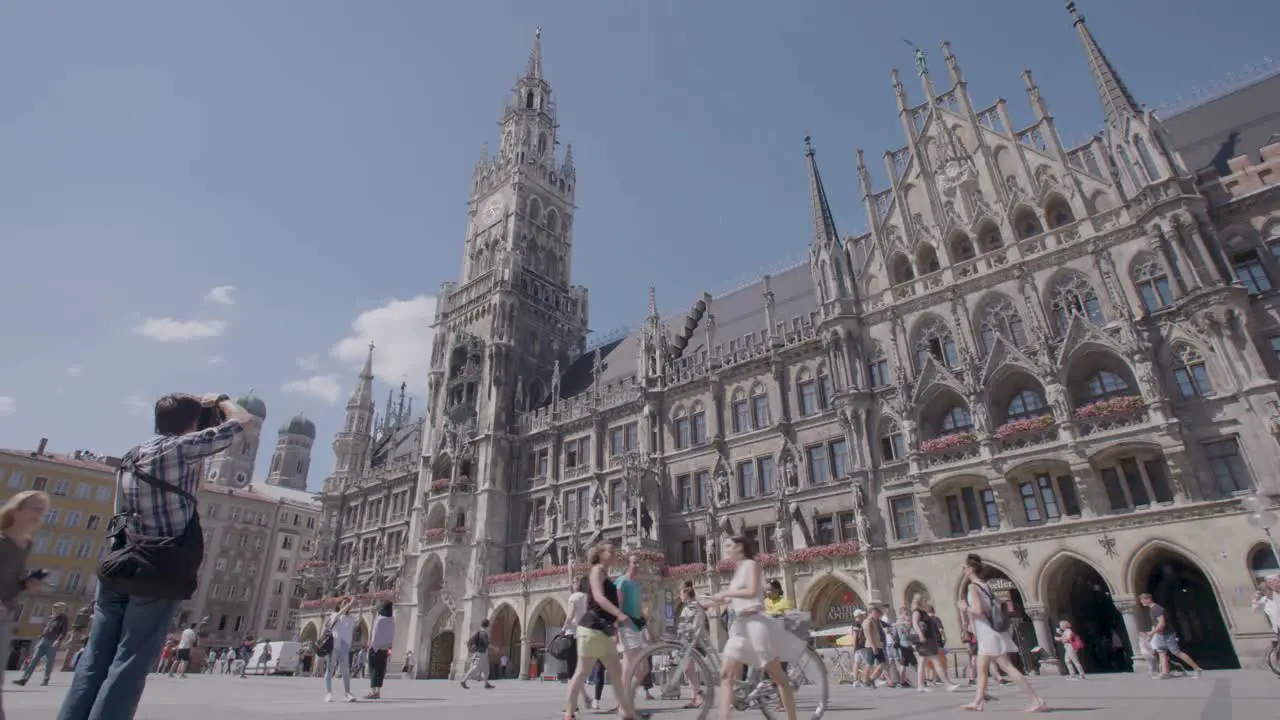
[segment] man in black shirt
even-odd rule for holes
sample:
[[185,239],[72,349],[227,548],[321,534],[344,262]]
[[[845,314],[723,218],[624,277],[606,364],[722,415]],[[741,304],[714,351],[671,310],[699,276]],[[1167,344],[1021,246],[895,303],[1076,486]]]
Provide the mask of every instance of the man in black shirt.
[[1140,597],[1140,602],[1147,607],[1152,623],[1152,649],[1159,654],[1161,678],[1168,678],[1170,674],[1169,659],[1170,654],[1175,656],[1193,669],[1197,678],[1201,676],[1202,670],[1191,657],[1180,649],[1176,632],[1169,626],[1168,619],[1165,609],[1154,601],[1152,595],[1144,592]]
[[21,686],[27,683],[34,672],[39,661],[43,659],[45,663],[44,676],[41,682],[42,687],[49,684],[54,666],[56,654],[66,636],[69,626],[69,622],[65,612],[66,607],[64,603],[58,602],[53,605],[52,614],[46,621],[35,649],[23,670],[23,676],[14,682]]
[[478,675],[483,681],[485,689],[492,689],[493,685],[488,682],[490,637],[488,629],[490,624],[487,619],[481,622],[480,629],[468,640],[468,648],[470,655],[469,666],[460,683],[464,689],[468,689],[467,681]]

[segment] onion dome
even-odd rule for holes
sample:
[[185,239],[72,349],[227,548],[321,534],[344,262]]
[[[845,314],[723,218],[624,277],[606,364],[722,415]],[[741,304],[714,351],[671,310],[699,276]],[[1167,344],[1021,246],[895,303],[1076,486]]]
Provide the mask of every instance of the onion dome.
[[260,419],[265,419],[267,412],[265,402],[252,394],[248,394],[235,399],[235,403],[251,414]]
[[279,427],[280,434],[301,435],[313,440],[316,438],[316,428],[315,424],[300,413]]

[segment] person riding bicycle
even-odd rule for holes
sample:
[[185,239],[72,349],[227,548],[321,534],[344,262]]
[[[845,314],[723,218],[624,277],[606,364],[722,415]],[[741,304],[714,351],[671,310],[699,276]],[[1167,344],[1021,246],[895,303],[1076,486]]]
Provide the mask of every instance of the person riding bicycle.
[[1252,608],[1263,613],[1267,618],[1274,634],[1280,639],[1280,594],[1268,579],[1259,582],[1252,604]]

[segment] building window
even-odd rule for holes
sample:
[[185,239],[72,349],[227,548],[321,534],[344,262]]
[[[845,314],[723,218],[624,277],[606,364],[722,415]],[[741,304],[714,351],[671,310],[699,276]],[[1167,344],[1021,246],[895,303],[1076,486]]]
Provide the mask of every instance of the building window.
[[680,561],[683,565],[697,562],[697,552],[695,540],[682,540],[680,547]]
[[843,439],[839,439],[831,442],[830,449],[831,468],[834,479],[839,480],[848,477],[850,473],[850,459],[848,451],[848,443]]
[[815,380],[806,371],[797,386],[800,416],[807,417],[816,414],[820,411],[819,389]]
[[767,395],[763,386],[758,385],[753,389],[752,396],[752,419],[754,428],[758,430],[763,429],[769,426],[770,422],[769,408]]
[[690,447],[692,442],[692,427],[690,418],[682,415],[676,418],[674,430],[676,449],[684,449]]
[[638,426],[635,421],[621,426],[615,427],[610,430],[610,455],[616,457],[638,448]]
[[896,423],[889,422],[880,439],[882,462],[892,462],[906,460],[907,450],[904,436]]
[[971,433],[974,427],[971,414],[967,408],[957,404],[945,412],[940,420],[939,427],[940,434],[947,435],[957,433]]
[[536,451],[535,462],[535,471],[534,476],[540,478],[547,477],[549,470],[549,448],[543,448]]
[[1053,287],[1051,305],[1052,314],[1055,319],[1059,332],[1065,334],[1072,317],[1080,316],[1093,325],[1102,325],[1106,322],[1097,293],[1085,277],[1077,273],[1071,273],[1058,280]]
[[1252,487],[1251,477],[1240,451],[1239,443],[1236,438],[1227,438],[1222,440],[1206,443],[1204,447],[1210,469],[1219,491],[1225,495],[1249,491]]
[[1085,391],[1088,401],[1098,401],[1118,396],[1132,394],[1127,382],[1119,375],[1109,370],[1102,370],[1089,377],[1085,385]]
[[95,494],[95,500],[101,503],[111,502],[114,497],[114,488],[112,487],[103,486],[98,488]]
[[64,586],[66,591],[73,593],[80,589],[82,578],[81,573],[77,571],[71,571],[68,575]]
[[56,496],[63,497],[67,496],[70,490],[70,485],[69,481],[62,479],[58,479],[55,484],[54,489],[52,494]]
[[1173,298],[1167,274],[1161,264],[1152,258],[1134,267],[1133,277],[1147,313],[1152,313],[1172,304]]
[[275,608],[271,608],[268,612],[265,622],[265,627],[269,629],[274,629],[277,627],[279,619],[279,610]]
[[87,483],[81,482],[77,484],[76,495],[77,499],[85,500],[90,497],[92,490],[91,486]]
[[52,508],[47,511],[44,520],[44,525],[54,526],[56,525],[60,516],[60,512],[57,508]]
[[732,429],[735,434],[743,433],[751,430],[751,423],[750,408],[744,393],[740,390],[734,392],[734,396],[731,405]]
[[[984,520],[990,516],[986,515],[985,500],[980,501],[978,488],[966,487],[955,493],[946,496],[944,501],[948,516],[951,535],[962,535],[972,532],[980,531],[984,526]],[[996,515],[994,528],[999,526],[998,511]]]
[[17,490],[22,488],[24,484],[23,473],[15,471],[9,475],[7,483],[9,488]]
[[706,444],[707,440],[706,413],[700,403],[695,403],[691,416],[692,432],[692,446],[701,446]]
[[888,361],[885,358],[881,357],[868,363],[868,378],[872,390],[888,387],[892,382],[892,378]]
[[681,510],[688,511],[693,508],[694,497],[692,476],[687,474],[676,477],[677,493]]
[[831,515],[815,518],[814,535],[815,544],[819,546],[834,545],[837,541],[834,518]]
[[806,448],[806,462],[809,475],[810,485],[824,485],[831,481],[831,477],[827,449],[823,444]]
[[917,539],[918,535],[914,498],[910,496],[900,496],[889,500],[895,538],[900,541]]
[[1173,499],[1167,467],[1163,458],[1141,460],[1133,457],[1117,459],[1114,464],[1100,469],[1100,476],[1112,510],[1117,511],[1149,507],[1153,499],[1160,503],[1172,503]]
[[1244,252],[1232,253],[1232,264],[1237,278],[1246,288],[1251,296],[1271,289],[1271,284],[1256,250],[1249,250]]
[[48,613],[48,606],[43,603],[35,603],[32,607],[28,616],[28,623],[33,625],[40,624],[44,622]]
[[1206,396],[1212,393],[1212,386],[1207,372],[1204,358],[1195,348],[1184,344],[1177,349],[1177,356],[1174,366],[1174,376],[1178,386],[1181,397],[1185,399]]
[[76,553],[76,557],[80,559],[88,559],[92,553],[92,541],[85,539],[83,539],[78,542]]
[[1011,399],[1006,412],[1006,419],[1010,421],[1042,416],[1050,412],[1043,398],[1033,390],[1027,389],[1022,389]]
[[590,436],[584,436],[569,441],[566,445],[566,468],[573,468],[590,465],[589,458]]
[[699,471],[694,474],[694,506],[699,508],[704,507],[709,503],[710,491],[710,471]]
[[933,319],[921,331],[920,336],[916,343],[917,370],[922,370],[930,357],[944,366],[950,368],[955,367],[958,359],[957,347],[950,331],[941,320]]
[[757,482],[755,462],[750,460],[738,462],[737,469],[738,491],[739,498],[744,500],[756,497],[758,493],[758,486]]
[[35,478],[34,477],[32,489],[39,491],[47,491],[48,478],[39,476]]
[[1028,344],[1023,323],[1017,310],[1008,298],[999,295],[986,303],[980,318],[979,327],[979,337],[984,354],[989,354],[994,347],[996,338],[1001,337],[1019,348]]
[[622,482],[618,480],[614,480],[611,484],[610,489],[610,504],[611,514],[619,515],[624,511],[625,491]]
[[768,456],[757,459],[757,473],[761,493],[766,495],[771,494],[775,491],[776,485],[776,463],[773,457]]

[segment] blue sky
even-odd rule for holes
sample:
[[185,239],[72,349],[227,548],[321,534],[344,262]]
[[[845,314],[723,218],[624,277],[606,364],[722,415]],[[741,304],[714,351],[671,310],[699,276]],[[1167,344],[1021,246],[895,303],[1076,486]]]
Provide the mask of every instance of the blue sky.
[[[310,485],[316,488],[333,463],[329,443],[368,340],[378,342],[379,399],[404,376],[415,393],[424,388],[434,293],[459,273],[469,179],[482,142],[496,143],[501,104],[527,58],[535,26],[543,27],[544,68],[559,104],[562,140],[573,143],[579,179],[574,281],[591,287],[592,328],[603,332],[642,318],[651,281],[665,313],[689,306],[703,290],[724,291],[806,251],[810,226],[801,137],[811,131],[842,233],[864,228],[852,151],[865,147],[876,178],[883,178],[882,152],[905,143],[887,77],[898,66],[914,102],[921,96],[906,38],[927,49],[936,85],[946,85],[938,44],[950,39],[979,106],[1005,96],[1018,124],[1030,120],[1019,72],[1031,67],[1068,143],[1082,139],[1100,125],[1100,111],[1070,19],[1058,0],[902,1],[897,2],[650,0],[645,2],[377,0],[123,0],[116,2],[8,3],[0,15],[0,293],[0,446],[26,448],[49,436],[52,448],[119,454],[150,430],[149,404],[164,391],[256,391],[270,408],[257,474],[264,475],[278,424],[301,410],[320,425]],[[1209,3],[1180,0],[1079,0],[1090,26],[1140,101],[1160,107],[1273,54],[1280,5],[1262,0]]]

